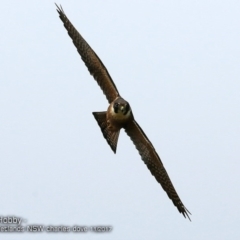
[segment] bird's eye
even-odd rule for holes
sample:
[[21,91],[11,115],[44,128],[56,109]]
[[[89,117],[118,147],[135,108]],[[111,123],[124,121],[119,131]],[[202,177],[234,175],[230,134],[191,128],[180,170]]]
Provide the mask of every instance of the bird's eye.
[[114,108],[114,112],[117,113],[118,113],[118,108],[119,104],[118,103],[114,103],[113,108]]
[[125,112],[127,113],[129,111],[129,107],[130,107],[128,103],[125,105]]

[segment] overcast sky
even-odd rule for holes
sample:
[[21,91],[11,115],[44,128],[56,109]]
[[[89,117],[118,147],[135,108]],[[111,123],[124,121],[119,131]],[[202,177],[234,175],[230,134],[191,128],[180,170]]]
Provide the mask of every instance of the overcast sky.
[[105,111],[108,106],[107,100],[81,60],[58,15],[53,1],[17,1],[9,0],[1,3],[0,74],[0,168],[1,189],[0,206],[1,216],[16,216],[25,219],[24,226],[32,224],[62,226],[88,226],[101,225],[114,227],[110,233],[38,233],[0,234],[5,239],[129,239],[164,239],[207,240],[240,239],[239,221],[240,209],[240,68],[240,2],[231,0],[173,1],[100,1],[86,0],[80,1],[64,0],[60,1],[67,16],[102,60],[122,96],[129,101],[136,119],[155,147],[182,201],[192,214],[190,222],[181,215],[146,167],[126,133],[121,130],[116,156],[110,149],[92,115],[92,111]]

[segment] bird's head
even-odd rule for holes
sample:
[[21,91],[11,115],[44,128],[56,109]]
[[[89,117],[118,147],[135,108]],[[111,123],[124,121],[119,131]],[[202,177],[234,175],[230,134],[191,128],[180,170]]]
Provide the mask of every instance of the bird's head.
[[115,101],[113,105],[114,112],[117,114],[120,114],[125,115],[131,111],[131,110],[130,106],[128,102],[121,98],[116,100]]

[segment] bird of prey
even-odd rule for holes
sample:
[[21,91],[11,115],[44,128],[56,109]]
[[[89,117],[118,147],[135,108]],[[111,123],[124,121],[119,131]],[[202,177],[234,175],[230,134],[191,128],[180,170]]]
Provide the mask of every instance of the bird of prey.
[[152,144],[134,118],[131,108],[129,103],[121,97],[110,75],[101,60],[72,24],[64,12],[62,7],[56,4],[59,16],[83,61],[91,74],[97,82],[105,95],[110,105],[106,111],[98,112],[92,112],[101,130],[104,137],[115,154],[116,151],[118,139],[121,128],[124,128],[127,134],[132,140],[142,159],[152,174],[161,185],[180,213],[186,218],[186,215],[190,219],[189,214],[191,214],[186,208],[179,197],[166,171],[160,158],[154,148]]

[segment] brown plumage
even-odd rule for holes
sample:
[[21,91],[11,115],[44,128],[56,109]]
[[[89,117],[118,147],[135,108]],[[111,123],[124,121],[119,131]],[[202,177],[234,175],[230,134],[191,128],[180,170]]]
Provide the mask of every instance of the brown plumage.
[[113,81],[106,68],[97,55],[88,44],[67,18],[62,8],[61,6],[61,8],[56,5],[58,9],[57,9],[60,18],[64,24],[64,26],[67,30],[69,35],[71,38],[81,57],[88,69],[90,73],[94,78],[97,82],[103,91],[107,98],[109,103],[116,99],[119,95],[118,91]]
[[106,120],[107,116],[106,111],[104,112],[93,112],[93,114],[101,130],[104,137],[115,154],[116,152],[117,144],[120,131],[119,132],[119,128],[117,131],[110,131]]
[[154,148],[152,144],[136,121],[135,120],[130,122],[129,123],[125,128],[126,133],[127,133],[133,142],[137,149],[142,159],[152,174],[161,185],[166,192],[169,197],[173,202],[176,207],[178,208],[179,212],[183,214],[185,218],[186,216],[190,219],[188,213],[190,213],[183,204],[178,195],[162,163],[160,158]]
[[63,23],[76,48],[89,71],[101,88],[106,96],[110,104],[106,112],[92,112],[101,130],[104,137],[115,154],[116,151],[118,139],[121,128],[124,128],[136,147],[142,159],[152,174],[160,184],[179,211],[181,213],[190,220],[189,214],[191,214],[186,208],[180,199],[163,165],[160,158],[149,140],[141,128],[134,119],[131,108],[128,102],[121,97],[117,89],[106,68],[94,51],[92,49],[71,23],[65,14],[61,6],[60,7],[56,5],[59,16]]

